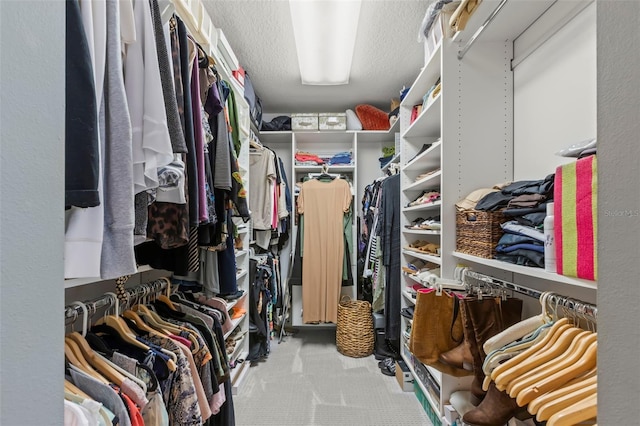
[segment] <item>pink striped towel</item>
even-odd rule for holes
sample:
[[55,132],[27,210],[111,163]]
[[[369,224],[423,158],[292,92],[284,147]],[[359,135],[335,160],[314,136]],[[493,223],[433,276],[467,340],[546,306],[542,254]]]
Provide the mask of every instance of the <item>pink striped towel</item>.
[[580,159],[573,163],[561,166],[556,169],[554,191],[554,203],[556,258],[558,274],[591,280],[597,280],[597,163],[595,155]]

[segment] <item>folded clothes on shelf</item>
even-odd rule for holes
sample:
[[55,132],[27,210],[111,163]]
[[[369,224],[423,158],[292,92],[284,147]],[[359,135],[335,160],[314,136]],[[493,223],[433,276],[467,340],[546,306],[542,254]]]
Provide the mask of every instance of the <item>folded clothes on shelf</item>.
[[404,225],[407,229],[416,230],[440,230],[441,228],[440,220],[440,216],[436,216],[434,217],[429,217],[425,219],[421,217],[417,218],[408,225]]
[[318,155],[310,153],[304,152],[296,152],[295,157],[296,164],[303,163],[312,163],[317,165],[321,165],[324,164],[324,160],[321,159]]
[[341,152],[334,155],[328,160],[328,164],[333,165],[351,165],[352,163],[352,156],[351,152]]

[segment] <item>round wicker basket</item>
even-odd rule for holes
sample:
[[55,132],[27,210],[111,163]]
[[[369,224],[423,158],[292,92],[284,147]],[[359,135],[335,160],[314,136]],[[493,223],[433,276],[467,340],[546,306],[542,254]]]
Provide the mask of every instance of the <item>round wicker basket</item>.
[[371,355],[374,349],[374,340],[375,336],[370,302],[358,300],[352,300],[345,295],[339,302],[338,309],[336,332],[336,342],[338,351],[343,355],[355,358],[365,357]]

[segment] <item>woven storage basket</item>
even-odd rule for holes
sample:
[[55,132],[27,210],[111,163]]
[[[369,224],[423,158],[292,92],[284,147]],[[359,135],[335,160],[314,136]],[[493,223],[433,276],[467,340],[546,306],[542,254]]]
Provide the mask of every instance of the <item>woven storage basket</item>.
[[500,225],[508,220],[501,211],[491,212],[472,210],[470,211],[456,212],[456,251],[483,258],[494,259],[495,248],[503,233]]
[[356,300],[351,300],[346,296],[339,301],[337,316],[336,337],[337,350],[343,355],[356,358],[369,356],[373,353],[374,347],[374,332],[372,312],[370,303],[366,301]]

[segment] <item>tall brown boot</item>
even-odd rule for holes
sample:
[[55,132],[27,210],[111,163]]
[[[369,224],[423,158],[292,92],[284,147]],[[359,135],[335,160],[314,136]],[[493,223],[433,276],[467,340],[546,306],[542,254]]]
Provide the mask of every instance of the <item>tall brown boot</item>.
[[466,425],[473,426],[503,426],[513,417],[523,420],[532,417],[527,412],[525,407],[519,407],[514,399],[510,397],[507,393],[498,390],[492,381],[483,401],[474,409],[464,414],[463,421]]
[[467,304],[467,316],[471,322],[475,339],[475,350],[471,350],[474,360],[474,379],[471,389],[474,396],[479,397],[483,394],[482,385],[485,375],[482,368],[486,355],[483,348],[484,343],[489,339],[520,320],[522,309],[522,299],[512,298],[503,301],[500,297],[493,297],[480,300],[470,300]]
[[472,327],[467,327],[466,308],[464,307],[465,299],[460,300],[460,313],[463,329],[463,342],[454,348],[444,353],[440,354],[439,360],[444,363],[463,369],[465,363],[471,365],[473,364],[473,356],[471,352],[470,344],[471,340],[475,342],[475,338]]

